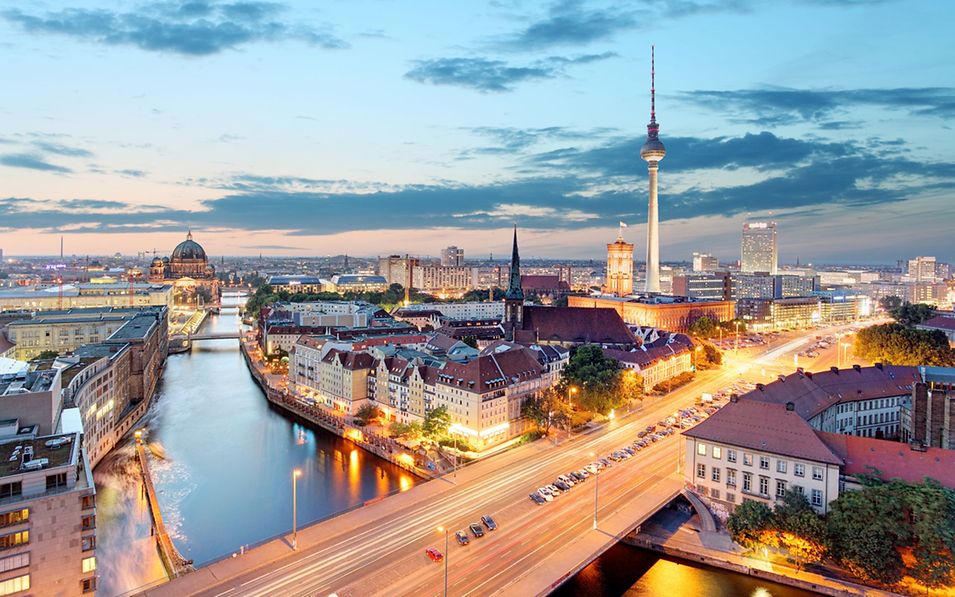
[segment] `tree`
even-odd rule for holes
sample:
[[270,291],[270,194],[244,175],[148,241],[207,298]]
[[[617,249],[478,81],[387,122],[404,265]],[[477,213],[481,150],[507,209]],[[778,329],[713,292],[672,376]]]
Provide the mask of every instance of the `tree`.
[[727,528],[735,542],[748,549],[753,549],[773,543],[772,534],[769,530],[774,512],[764,503],[753,500],[746,500],[734,509],[727,521]]
[[478,349],[478,342],[476,337],[472,335],[468,335],[463,337],[461,341],[465,344],[475,349]]
[[718,366],[722,364],[722,352],[714,345],[708,342],[700,342],[702,349],[697,355],[697,362],[698,368],[705,369],[709,368],[712,366]]
[[880,308],[886,311],[891,311],[901,306],[903,302],[900,297],[896,296],[887,295],[880,298],[879,303]]
[[717,325],[714,320],[707,316],[701,316],[693,321],[689,327],[689,334],[697,338],[707,339],[717,334]]
[[604,414],[621,405],[622,401],[619,390],[620,374],[620,365],[618,361],[605,355],[599,345],[590,344],[579,347],[561,372],[560,391],[564,392],[571,386],[579,388],[575,403],[588,410]]
[[522,415],[534,422],[539,432],[545,435],[549,434],[551,427],[565,427],[570,423],[569,407],[561,395],[555,388],[551,387],[526,400],[522,408]]
[[854,345],[854,355],[870,361],[896,365],[916,366],[920,365],[941,366],[952,366],[955,362],[955,352],[950,348],[945,334],[938,330],[916,330],[897,323],[872,326],[859,330]]
[[408,423],[402,423],[395,421],[389,427],[389,432],[392,437],[405,438],[405,439],[414,440],[419,439],[422,435],[422,425],[416,422]]
[[422,431],[425,437],[433,440],[441,436],[446,435],[451,423],[451,416],[445,406],[441,406],[431,410],[426,414],[422,427]]
[[934,317],[936,306],[923,303],[911,304],[913,303],[905,302],[890,311],[890,315],[900,324],[906,326],[913,326],[921,323],[928,319]]
[[59,355],[59,351],[49,350],[43,350],[32,360],[43,360],[56,359]]
[[354,417],[363,425],[367,425],[372,421],[381,416],[381,411],[375,406],[369,403],[367,403],[359,408]]
[[818,562],[824,558],[828,550],[828,530],[824,522],[811,507],[804,493],[790,488],[774,508],[772,525],[777,535],[779,545],[787,550],[796,560],[799,567],[804,562]]

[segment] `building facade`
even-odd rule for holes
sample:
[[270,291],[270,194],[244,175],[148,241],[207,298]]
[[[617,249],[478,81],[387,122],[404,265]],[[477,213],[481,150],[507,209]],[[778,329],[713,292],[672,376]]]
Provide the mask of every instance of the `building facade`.
[[464,266],[465,262],[464,257],[464,249],[454,246],[445,247],[441,252],[441,266],[448,267],[457,267]]
[[735,316],[735,303],[731,301],[694,300],[683,297],[667,297],[663,296],[631,298],[623,298],[604,296],[592,297],[572,296],[568,297],[568,307],[607,308],[616,310],[624,322],[628,324],[679,332],[687,332],[694,321],[705,315],[716,322],[731,321]]
[[118,308],[108,307],[96,309],[76,309],[46,312],[41,316],[11,322],[7,327],[8,338],[16,345],[15,354],[17,359],[29,360],[46,351],[51,351],[66,355],[84,344],[97,343],[106,339],[139,313],[139,309]]
[[221,296],[220,284],[216,275],[215,266],[210,263],[202,246],[193,240],[190,230],[184,240],[175,247],[170,257],[154,258],[149,269],[149,282],[160,284],[171,284],[175,287],[176,301],[185,304],[202,302],[198,297],[202,288],[208,293],[211,303],[219,303]]
[[692,256],[693,270],[695,272],[702,272],[715,271],[719,269],[719,262],[717,257],[708,253],[704,253],[694,252]]
[[743,224],[741,248],[741,260],[740,271],[746,273],[752,273],[761,272],[773,275],[777,273],[778,260],[777,227],[775,222],[753,222]]
[[623,240],[621,228],[621,233],[614,242],[607,245],[607,251],[606,282],[603,291],[617,296],[627,296],[633,293],[633,255],[634,245]]

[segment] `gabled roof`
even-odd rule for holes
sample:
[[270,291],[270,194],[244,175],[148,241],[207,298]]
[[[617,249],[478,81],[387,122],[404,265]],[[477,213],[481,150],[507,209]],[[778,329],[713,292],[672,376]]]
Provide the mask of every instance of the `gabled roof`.
[[590,343],[628,345],[637,345],[638,341],[615,309],[576,307],[555,307],[523,306],[523,319],[519,327],[525,332],[533,332],[539,341],[550,342],[561,342],[577,344]]
[[374,367],[376,362],[374,358],[371,354],[363,352],[343,351],[336,349],[331,349],[325,356],[322,361],[326,363],[332,363],[337,360],[343,368],[350,370],[370,369]]
[[878,470],[884,480],[896,478],[912,483],[922,482],[925,477],[931,477],[950,489],[955,489],[955,450],[928,447],[924,451],[914,449],[906,444],[878,439],[824,432],[817,432],[818,436],[830,449],[844,461],[843,475],[872,474],[871,466]]
[[460,388],[476,393],[484,393],[497,389],[502,389],[515,382],[539,377],[542,369],[535,356],[526,349],[520,350],[509,350],[502,353],[481,356],[465,363],[447,362],[437,375],[437,383]]
[[797,412],[788,410],[785,404],[777,404],[741,398],[726,405],[691,429],[684,431],[683,435],[703,440],[829,464],[842,464],[842,460],[819,438],[807,422]]

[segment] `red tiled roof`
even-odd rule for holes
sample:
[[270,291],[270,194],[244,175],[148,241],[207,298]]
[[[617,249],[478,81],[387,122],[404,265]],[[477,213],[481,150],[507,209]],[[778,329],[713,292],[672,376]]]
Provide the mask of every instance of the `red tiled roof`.
[[438,383],[461,388],[477,393],[484,393],[497,389],[503,389],[515,380],[524,380],[539,377],[542,369],[535,356],[527,349],[511,350],[498,354],[481,356],[464,363],[447,362],[438,372]]
[[926,327],[951,331],[955,331],[955,317],[937,316],[920,323],[918,327]]
[[351,370],[370,369],[375,366],[375,360],[370,354],[362,352],[342,351],[336,349],[332,349],[322,358],[323,362],[330,363],[337,359],[345,369]]
[[824,463],[842,464],[841,460],[816,434],[807,422],[796,412],[787,410],[785,405],[740,398],[735,402],[731,402],[694,427],[684,432],[683,435],[709,441]]
[[813,373],[795,373],[756,389],[744,395],[745,399],[781,404],[793,402],[797,411],[804,419],[809,419],[836,404],[861,400],[910,394],[916,367],[894,366],[839,369],[837,373],[830,370]]
[[595,343],[604,344],[635,345],[639,343],[615,309],[575,307],[550,307],[524,306],[521,328],[524,332],[534,332],[538,340],[574,343]]
[[818,437],[837,455],[844,460],[843,475],[854,475],[873,472],[870,467],[878,469],[883,479],[898,478],[914,484],[923,481],[925,477],[931,477],[946,487],[955,489],[955,450],[936,448],[928,448],[924,451],[914,450],[906,444],[878,439],[824,432],[817,432]]
[[556,275],[521,275],[521,287],[526,292],[530,292],[543,291],[547,292],[560,291],[569,291],[570,287],[566,281],[562,280]]

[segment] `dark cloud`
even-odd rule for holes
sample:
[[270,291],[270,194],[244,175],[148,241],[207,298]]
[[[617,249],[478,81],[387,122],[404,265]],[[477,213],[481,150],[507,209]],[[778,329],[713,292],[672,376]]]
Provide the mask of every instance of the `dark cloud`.
[[206,56],[254,42],[296,39],[321,47],[330,49],[346,47],[345,42],[331,33],[280,18],[284,9],[283,5],[264,2],[240,2],[224,3],[197,1],[181,2],[152,2],[128,12],[99,9],[71,8],[39,14],[29,14],[17,9],[4,10],[0,15],[8,21],[31,33],[59,34],[77,39],[110,45],[131,45],[147,51],[168,52],[189,56]]
[[[547,152],[523,154],[531,175],[506,182],[468,185],[449,183],[398,187],[345,181],[241,173],[228,178],[190,181],[194,185],[223,189],[226,194],[202,201],[198,208],[190,211],[112,201],[74,199],[58,202],[12,198],[0,201],[0,221],[13,228],[54,230],[68,225],[72,232],[156,232],[192,226],[255,231],[281,231],[290,236],[390,229],[419,230],[449,226],[471,229],[495,229],[513,222],[529,228],[564,230],[624,221],[639,222],[646,218],[646,169],[638,154],[643,138],[616,138],[588,147],[567,147]],[[670,151],[661,164],[661,217],[665,220],[767,211],[795,213],[835,206],[862,210],[875,205],[903,202],[932,193],[955,192],[955,163],[918,161],[895,153],[882,155],[879,142],[843,143],[784,138],[765,132],[737,137],[663,139]],[[743,167],[757,171],[741,173],[737,181],[713,184],[712,170],[735,172]],[[517,146],[527,147],[519,130],[491,129],[489,133],[516,139]],[[396,210],[414,217],[395,217]]]
[[441,58],[415,61],[413,68],[404,75],[408,78],[421,83],[430,83],[438,85],[449,85],[475,89],[482,92],[501,92],[512,91],[517,84],[529,81],[554,78],[563,74],[568,66],[584,64],[607,59],[617,55],[611,52],[570,57],[548,57],[523,66],[517,66],[503,60],[494,60],[482,57],[468,58]]
[[0,165],[11,167],[37,170],[60,173],[72,173],[71,169],[64,166],[57,165],[46,161],[40,156],[36,154],[24,153],[12,154],[0,155]]
[[955,88],[947,87],[909,88],[834,90],[801,90],[781,88],[740,90],[697,90],[680,94],[681,98],[694,104],[727,114],[736,121],[767,127],[809,122],[824,124],[832,128],[840,128],[829,119],[862,106],[871,106],[894,110],[904,111],[912,115],[948,118],[955,117]]

